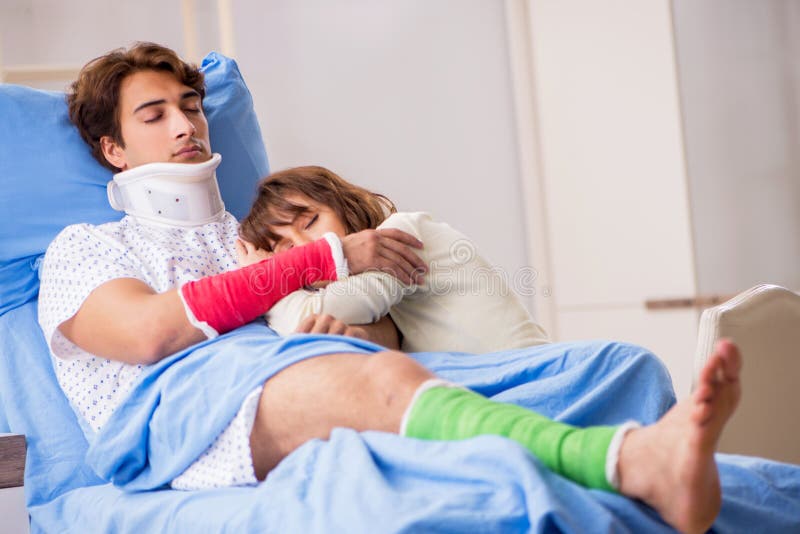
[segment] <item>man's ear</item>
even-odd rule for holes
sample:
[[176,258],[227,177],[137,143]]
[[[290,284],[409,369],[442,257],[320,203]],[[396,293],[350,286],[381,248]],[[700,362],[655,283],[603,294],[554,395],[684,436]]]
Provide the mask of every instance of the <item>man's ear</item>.
[[104,156],[109,163],[115,167],[123,171],[127,169],[127,162],[123,148],[118,144],[109,136],[103,136],[100,140],[101,148]]

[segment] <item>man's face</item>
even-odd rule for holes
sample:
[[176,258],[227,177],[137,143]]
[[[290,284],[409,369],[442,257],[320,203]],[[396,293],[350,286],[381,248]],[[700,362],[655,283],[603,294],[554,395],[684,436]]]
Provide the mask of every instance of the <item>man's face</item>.
[[113,165],[123,170],[154,162],[199,163],[209,160],[211,156],[207,122],[202,107],[200,95],[191,88],[182,84],[169,72],[147,70],[134,73],[123,80],[120,87],[119,118],[124,148],[107,136],[101,139],[102,148],[107,160]]

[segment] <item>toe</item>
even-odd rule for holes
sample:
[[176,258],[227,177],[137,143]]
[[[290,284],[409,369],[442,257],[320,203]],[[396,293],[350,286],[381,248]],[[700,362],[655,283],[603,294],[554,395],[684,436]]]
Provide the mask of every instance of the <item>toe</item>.
[[741,354],[737,346],[731,344],[730,348],[731,350],[726,354],[725,363],[725,375],[728,380],[738,380],[742,367],[743,362],[741,356]]
[[707,383],[701,383],[695,391],[693,395],[693,400],[695,403],[706,402],[710,401],[713,397],[714,391],[713,387]]
[[711,355],[709,359],[701,370],[699,377],[698,386],[699,388],[704,386],[713,387],[717,381],[718,374],[723,366],[721,355],[715,352]]
[[715,347],[715,354],[721,354],[726,376],[729,378],[737,378],[741,370],[742,360],[740,352],[736,344],[729,339],[723,338],[718,341]]
[[692,409],[691,419],[694,422],[701,425],[705,423],[712,417],[713,413],[713,408],[711,402],[701,402],[694,405]]

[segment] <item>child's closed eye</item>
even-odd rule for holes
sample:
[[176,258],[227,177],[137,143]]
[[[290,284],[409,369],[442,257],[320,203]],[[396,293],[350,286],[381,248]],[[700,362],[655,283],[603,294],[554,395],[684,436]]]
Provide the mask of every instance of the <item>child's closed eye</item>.
[[314,214],[306,225],[304,229],[308,229],[318,220],[319,216],[318,214]]

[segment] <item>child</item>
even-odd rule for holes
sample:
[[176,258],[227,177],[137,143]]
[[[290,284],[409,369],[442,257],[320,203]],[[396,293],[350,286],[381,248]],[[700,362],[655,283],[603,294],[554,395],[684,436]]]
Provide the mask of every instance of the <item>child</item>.
[[269,176],[259,184],[258,195],[249,213],[239,227],[244,246],[239,248],[239,264],[246,265],[262,260],[270,254],[313,241],[332,231],[340,237],[366,229],[396,228],[408,232],[423,242],[424,248],[419,255],[430,267],[424,282],[418,285],[404,285],[390,275],[379,272],[367,272],[334,282],[322,288],[299,290],[282,299],[267,313],[266,318],[272,328],[282,335],[294,332],[301,321],[312,314],[328,314],[347,324],[371,324],[389,313],[401,335],[401,349],[406,352],[441,351],[483,353],[548,343],[546,332],[536,324],[508,286],[507,280],[480,255],[471,241],[448,225],[434,220],[426,213],[398,213],[389,199],[347,182],[334,173],[322,167],[307,166],[289,169]]

